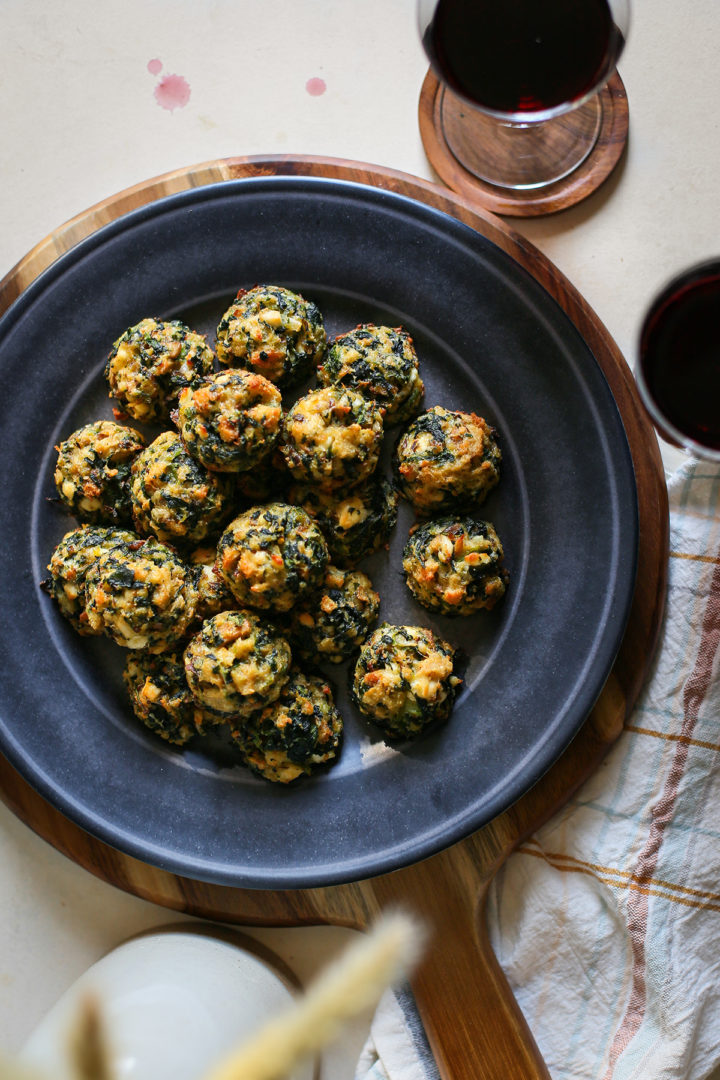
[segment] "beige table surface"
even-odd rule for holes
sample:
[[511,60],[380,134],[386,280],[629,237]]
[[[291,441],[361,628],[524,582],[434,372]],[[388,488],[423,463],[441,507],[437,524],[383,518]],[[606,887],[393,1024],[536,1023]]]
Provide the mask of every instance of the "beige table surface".
[[[434,180],[417,129],[417,100],[427,65],[416,35],[413,0],[32,0],[0,0],[1,100],[0,177],[3,195],[0,276],[60,223],[123,188],[175,168],[232,155],[283,153],[324,155],[377,163]],[[557,264],[598,312],[631,362],[641,314],[652,294],[673,272],[720,251],[718,216],[720,133],[716,104],[720,87],[720,5],[717,0],[635,0],[629,44],[619,66],[630,100],[631,136],[625,161],[604,188],[580,206],[559,215],[513,223]],[[103,884],[55,852],[0,805],[0,1050],[13,1051],[57,997],[87,966],[132,933],[178,917]],[[305,978],[336,953],[350,934],[329,929],[255,932]],[[363,1017],[325,1058],[324,1080],[349,1080],[367,1029]],[[190,95],[185,103],[166,108],[178,86]],[[665,449],[667,468],[675,467],[681,455]]]

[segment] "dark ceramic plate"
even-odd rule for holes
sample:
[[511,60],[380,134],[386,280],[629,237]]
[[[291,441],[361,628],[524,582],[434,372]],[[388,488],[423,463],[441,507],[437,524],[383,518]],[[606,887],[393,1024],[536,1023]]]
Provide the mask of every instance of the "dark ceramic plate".
[[[458,221],[406,198],[342,181],[266,177],[203,187],[158,201],[103,228],[58,260],[24,293],[0,323],[3,453],[1,608],[5,625],[0,705],[0,747],[23,776],[70,819],[116,848],[162,868],[193,878],[246,887],[310,887],[366,878],[426,857],[473,832],[518,799],[556,759],[579,728],[600,692],[621,641],[634,587],[637,532],[634,475],[622,423],[601,370],[580,335],[551,297],[502,251]],[[332,335],[366,321],[406,326],[415,339],[427,388],[426,403],[477,411],[498,428],[504,456],[503,477],[483,508],[505,544],[512,584],[497,610],[466,619],[435,618],[413,601],[401,580],[400,556],[412,518],[404,505],[390,549],[364,562],[382,597],[382,620],[430,625],[467,654],[465,684],[449,723],[411,743],[388,748],[377,730],[347,704],[347,668],[331,670],[346,723],[345,749],[334,768],[289,788],[265,783],[234,763],[223,746],[171,748],[138,726],[126,703],[121,678],[123,655],[110,641],[77,636],[39,587],[53,546],[74,523],[51,502],[55,444],[83,422],[112,415],[101,372],[110,344],[121,331],[148,315],[181,318],[210,335],[237,289],[259,282],[284,284],[317,301]]]

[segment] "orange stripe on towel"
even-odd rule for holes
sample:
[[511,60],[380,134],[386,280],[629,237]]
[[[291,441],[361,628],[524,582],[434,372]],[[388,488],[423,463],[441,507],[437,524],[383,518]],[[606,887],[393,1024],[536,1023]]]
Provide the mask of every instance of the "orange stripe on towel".
[[687,906],[704,909],[720,910],[720,893],[692,888],[654,877],[648,881],[640,882],[632,872],[586,862],[564,853],[554,853],[522,845],[517,850],[517,854],[525,854],[542,859],[558,871],[570,873],[584,873],[612,887],[635,890],[651,895],[663,896],[667,899]]
[[667,733],[658,731],[654,729],[645,728],[632,724],[625,724],[625,730],[669,741],[683,742],[687,745],[714,751],[720,751],[720,744],[694,738],[678,733]]
[[668,556],[675,558],[711,564],[716,564],[720,563],[720,556],[716,556],[697,554],[682,552],[670,551]]

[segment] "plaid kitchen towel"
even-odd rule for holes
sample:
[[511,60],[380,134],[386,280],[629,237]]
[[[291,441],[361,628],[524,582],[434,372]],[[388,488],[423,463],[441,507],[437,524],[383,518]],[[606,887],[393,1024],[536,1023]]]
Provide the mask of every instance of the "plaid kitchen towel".
[[[559,814],[513,854],[493,885],[488,912],[491,937],[499,959],[554,1080],[703,1080],[720,1062],[720,467],[690,460],[669,478],[670,524],[669,592],[661,640],[647,684],[621,736],[601,767]],[[411,1010],[403,997],[387,997],[379,1008],[355,1080],[434,1080],[438,1074],[417,1036]]]

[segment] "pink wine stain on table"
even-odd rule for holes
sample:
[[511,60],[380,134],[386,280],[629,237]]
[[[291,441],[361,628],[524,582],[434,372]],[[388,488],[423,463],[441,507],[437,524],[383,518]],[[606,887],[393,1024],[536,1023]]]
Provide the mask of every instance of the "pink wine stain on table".
[[308,94],[312,96],[320,96],[325,93],[327,87],[325,81],[319,77],[311,77],[306,83],[305,88]]
[[171,111],[185,106],[190,99],[190,85],[181,75],[171,74],[163,77],[158,83],[155,89],[154,94],[158,104],[162,107]]
[[[191,91],[190,86],[183,76],[175,74],[169,74],[162,77],[156,85],[154,92],[155,99],[162,108],[171,111],[177,108],[182,108],[188,103]],[[157,75],[162,71],[163,65],[159,59],[155,58],[148,62],[147,69],[150,74]]]

